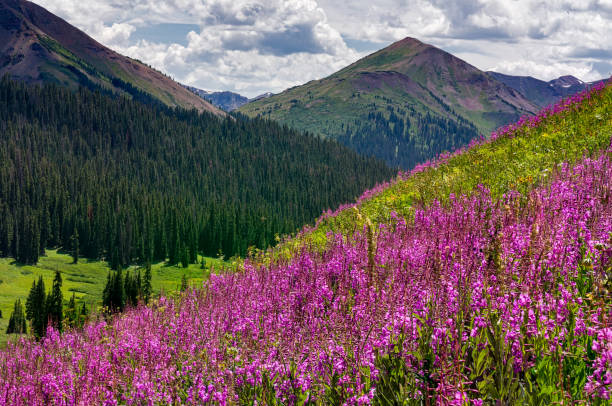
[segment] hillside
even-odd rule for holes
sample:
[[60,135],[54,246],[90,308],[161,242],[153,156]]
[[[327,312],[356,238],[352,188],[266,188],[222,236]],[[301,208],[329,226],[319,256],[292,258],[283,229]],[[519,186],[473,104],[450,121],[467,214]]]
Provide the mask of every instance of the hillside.
[[148,105],[124,98],[115,98],[82,88],[76,92],[54,85],[30,86],[4,78],[0,82],[0,219],[0,256],[15,258],[21,264],[34,264],[47,248],[59,247],[71,253],[77,247],[80,255],[90,259],[105,259],[113,269],[135,263],[161,261],[193,263],[199,253],[209,256],[246,254],[249,247],[265,248],[275,243],[277,234],[291,233],[312,220],[323,210],[355,197],[374,183],[391,177],[394,173],[381,162],[363,158],[336,143],[305,135],[268,121],[239,118],[220,118],[210,114]]
[[545,181],[561,162],[574,162],[585,155],[589,156],[609,146],[612,141],[612,86],[608,80],[606,86],[602,81],[592,89],[572,96],[542,110],[535,116],[525,116],[516,123],[500,128],[488,139],[472,140],[471,147],[444,154],[436,159],[422,163],[411,171],[399,174],[393,181],[384,183],[365,193],[355,202],[341,206],[335,212],[329,211],[318,219],[315,226],[305,228],[299,237],[285,242],[275,254],[286,256],[303,246],[324,248],[327,243],[327,234],[331,232],[349,235],[355,228],[364,226],[366,218],[374,224],[391,222],[394,216],[410,218],[413,214],[413,208],[427,205],[436,200],[446,202],[452,196],[470,195],[483,186],[489,189],[494,198],[498,198],[509,190],[517,190],[522,193]]
[[81,86],[104,89],[109,92],[117,93],[148,102],[160,102],[171,107],[177,106],[224,115],[220,110],[195,95],[170,78],[138,61],[123,56],[107,48],[65,21],[32,2],[20,0],[0,0],[0,77],[8,73],[15,79],[38,84],[50,82],[75,89]]
[[535,104],[541,107],[545,107],[555,103],[561,99],[567,97],[585,90],[589,87],[601,82],[599,81],[588,83],[582,81],[572,76],[564,76],[548,81],[541,80],[528,76],[515,76],[489,71],[487,74],[510,87],[519,92]]
[[580,94],[503,129],[463,151],[442,157],[365,194],[359,204],[322,219],[318,226],[333,232],[322,250],[312,243],[279,248],[290,250],[288,258],[261,263],[262,256],[247,260],[239,272],[211,275],[200,289],[191,289],[173,298],[163,297],[149,307],[141,306],[115,318],[94,320],[83,329],[60,334],[50,331],[45,341],[23,340],[0,352],[0,379],[5,385],[5,402],[17,405],[91,401],[132,404],[144,401],[169,404],[348,404],[353,405],[426,404],[455,405],[476,404],[609,404],[612,338],[612,279],[612,88],[611,84]]
[[407,38],[362,59],[324,79],[313,81],[261,100],[249,103],[237,110],[245,114],[274,119],[293,127],[333,138],[363,154],[379,157],[391,165],[408,169],[445,151],[451,151],[469,143],[473,139],[488,133],[499,126],[516,120],[523,114],[537,112],[537,107],[514,90],[451,54],[412,38]]

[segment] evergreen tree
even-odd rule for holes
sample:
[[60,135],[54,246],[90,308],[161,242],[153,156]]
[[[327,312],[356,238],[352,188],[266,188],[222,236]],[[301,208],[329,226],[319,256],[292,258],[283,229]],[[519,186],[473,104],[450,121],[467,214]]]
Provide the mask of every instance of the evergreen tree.
[[139,299],[142,297],[140,275],[140,272],[133,275],[128,272],[125,277],[124,286],[125,295],[126,299],[126,304],[133,306],[137,306]]
[[53,326],[56,330],[62,331],[63,311],[63,294],[61,290],[62,284],[62,279],[60,271],[56,270],[54,279],[52,289],[47,298],[47,317],[49,321]]
[[71,237],[71,251],[73,259],[73,264],[74,264],[78,263],[79,251],[79,236],[77,228],[75,226],[73,233]]
[[107,280],[103,291],[102,298],[102,302],[103,306],[109,310],[111,309],[111,293],[113,285],[112,282],[112,274],[110,271],[107,275]]
[[187,247],[183,245],[181,249],[181,264],[183,268],[187,268],[189,265],[189,252]]
[[83,326],[87,320],[89,314],[88,309],[84,301],[83,303],[78,316],[78,326]]
[[76,304],[75,293],[73,292],[66,309],[66,315],[65,315],[67,323],[70,327],[76,327],[77,325],[78,315],[78,310],[76,306]]
[[36,284],[34,281],[26,302],[26,317],[31,323],[33,335],[37,338],[41,338],[45,335],[48,319],[48,315],[46,303],[46,295],[44,283],[42,276],[41,276]]
[[107,277],[107,281],[103,293],[103,306],[107,308],[111,312],[118,312],[123,311],[126,303],[126,284],[128,285],[128,289],[130,289],[129,274],[127,275],[125,283],[123,276],[121,267],[116,272],[110,271]]
[[145,302],[145,304],[148,304],[151,297],[152,291],[152,275],[151,264],[147,262],[146,269],[143,284],[142,290],[143,292],[143,298]]
[[23,334],[27,332],[26,320],[20,298],[15,301],[13,312],[10,317],[8,325],[6,332],[8,334]]
[[188,288],[188,281],[185,274],[183,274],[181,280],[181,284],[180,291],[183,292],[187,290]]
[[112,297],[112,301],[115,308],[119,311],[123,311],[125,304],[125,292],[124,288],[123,275],[121,267],[116,271],[114,285],[113,283]]

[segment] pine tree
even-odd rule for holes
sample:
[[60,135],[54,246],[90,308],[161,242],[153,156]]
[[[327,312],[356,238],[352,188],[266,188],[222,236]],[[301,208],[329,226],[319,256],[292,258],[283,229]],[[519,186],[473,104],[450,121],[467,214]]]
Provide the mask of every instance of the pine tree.
[[188,286],[188,281],[185,274],[182,275],[180,291],[183,292],[187,290]]
[[152,283],[151,285],[152,275],[151,264],[147,263],[142,289],[143,293],[143,298],[145,302],[145,304],[148,304],[151,297],[152,291]]
[[62,279],[60,271],[56,270],[52,289],[47,298],[47,316],[49,320],[52,324],[55,329],[62,331],[63,309],[63,295],[61,290],[62,284]]
[[75,225],[74,231],[71,238],[73,262],[73,264],[77,264],[79,255],[79,235],[77,229]]
[[111,308],[111,293],[113,285],[111,272],[110,271],[107,275],[107,280],[103,291],[102,298],[102,303],[104,307],[110,310]]
[[26,319],[24,313],[22,304],[20,299],[16,299],[14,306],[14,309],[10,317],[8,325],[6,332],[8,334],[23,334],[27,332]]
[[76,303],[75,294],[74,291],[69,301],[66,311],[66,316],[67,324],[71,327],[76,327],[77,323],[78,315],[78,311],[76,307]]
[[33,335],[37,338],[43,337],[46,331],[48,316],[46,304],[46,295],[44,283],[42,276],[38,279],[38,283],[34,282],[31,289],[26,302],[26,317],[31,323]]
[[77,319],[78,321],[78,326],[83,326],[87,320],[89,313],[88,309],[84,301],[83,303]]
[[125,304],[125,294],[123,278],[122,269],[120,266],[116,272],[112,292],[112,298],[113,308],[119,311],[123,311]]
[[181,264],[183,268],[187,268],[189,265],[189,252],[188,248],[184,245],[182,245],[181,250]]

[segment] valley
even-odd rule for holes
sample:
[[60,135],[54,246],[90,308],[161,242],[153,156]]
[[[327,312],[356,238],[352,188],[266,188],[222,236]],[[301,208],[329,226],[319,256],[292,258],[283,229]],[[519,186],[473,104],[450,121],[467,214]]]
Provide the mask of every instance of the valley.
[[[550,27],[535,20],[541,10],[529,4],[498,9],[424,1],[421,8],[398,4],[398,17],[357,1],[348,6],[321,1],[272,3],[190,2],[124,4],[105,0],[88,3],[45,0],[44,7],[26,0],[0,0],[0,405],[530,405],[610,405],[612,389],[612,78],[605,79],[609,49],[598,48],[598,35],[606,37],[609,13],[598,3],[581,10],[550,4]],[[571,30],[572,17],[594,12],[590,26]],[[588,31],[588,42],[572,48],[572,41]],[[353,20],[366,6],[368,19]],[[563,23],[554,19],[560,7]]]

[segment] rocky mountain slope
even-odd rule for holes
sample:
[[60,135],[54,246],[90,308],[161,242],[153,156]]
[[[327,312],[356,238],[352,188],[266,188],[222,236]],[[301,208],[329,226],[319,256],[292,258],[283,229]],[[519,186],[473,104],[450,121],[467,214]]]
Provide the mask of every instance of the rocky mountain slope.
[[167,76],[140,62],[119,54],[97,42],[86,34],[43,8],[31,2],[18,0],[0,0],[0,75],[9,74],[15,79],[33,83],[52,82],[72,88],[83,86],[100,89],[110,92],[128,95],[136,99],[162,103],[169,106],[178,106],[223,114],[220,110],[201,98],[195,95]]

